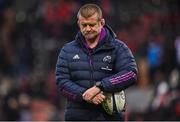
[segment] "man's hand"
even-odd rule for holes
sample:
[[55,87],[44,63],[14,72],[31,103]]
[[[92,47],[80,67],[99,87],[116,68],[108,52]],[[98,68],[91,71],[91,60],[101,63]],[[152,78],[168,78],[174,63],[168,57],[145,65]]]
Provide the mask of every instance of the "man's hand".
[[93,102],[91,101],[98,93],[102,92],[101,91],[98,87],[94,86],[90,88],[85,91],[82,96],[83,96],[83,99],[88,102]]
[[106,99],[105,95],[103,95],[103,92],[98,93],[92,100],[92,104],[93,103],[97,105],[101,103]]

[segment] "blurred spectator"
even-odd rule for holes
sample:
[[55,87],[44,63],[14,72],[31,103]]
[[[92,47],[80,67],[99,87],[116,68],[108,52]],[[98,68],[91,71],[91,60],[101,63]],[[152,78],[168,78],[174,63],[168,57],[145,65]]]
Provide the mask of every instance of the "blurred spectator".
[[13,87],[13,85],[12,80],[14,79],[8,78],[4,78],[3,80],[2,78],[2,83],[1,85],[5,86],[0,89],[4,91],[5,92],[1,95],[3,95],[2,98],[3,98],[2,101],[2,108],[1,108],[3,112],[3,116],[2,116],[3,118],[1,120],[11,121],[14,120],[18,121],[20,117],[20,108],[18,100],[19,90]]
[[178,36],[175,41],[176,54],[176,58],[179,70],[180,70],[180,36]]
[[0,51],[0,55],[2,58],[1,57],[0,67],[2,68],[0,68],[4,74],[12,73],[11,74],[14,72],[13,70],[15,66],[16,63],[15,54],[14,44],[12,36],[12,31],[14,31],[15,21],[14,23],[14,18],[15,14],[11,8],[7,8],[6,10],[5,8],[3,15],[3,20],[4,18],[3,24],[0,30],[1,34],[0,32],[0,48],[1,46]]
[[165,55],[164,48],[164,42],[165,44],[164,36],[161,34],[157,34],[152,36],[152,40],[150,40],[147,48],[147,52],[148,62],[150,66],[151,77],[152,76],[153,76],[156,71],[161,68],[162,63],[164,55]]

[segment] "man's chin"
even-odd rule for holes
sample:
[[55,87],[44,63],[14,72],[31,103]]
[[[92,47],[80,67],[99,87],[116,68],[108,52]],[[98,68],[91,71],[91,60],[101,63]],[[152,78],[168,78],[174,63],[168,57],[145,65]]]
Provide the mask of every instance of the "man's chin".
[[84,37],[88,40],[92,40],[96,38],[96,36],[94,35],[87,35]]
[[95,38],[91,36],[86,36],[84,37],[88,40],[91,40]]

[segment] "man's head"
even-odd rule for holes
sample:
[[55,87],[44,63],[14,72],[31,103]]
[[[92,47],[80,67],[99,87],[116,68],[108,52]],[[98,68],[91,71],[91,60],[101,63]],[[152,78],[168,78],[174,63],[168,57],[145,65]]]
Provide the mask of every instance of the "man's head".
[[102,12],[100,8],[100,7],[95,4],[85,4],[85,5],[81,7],[77,15],[78,20],[78,24],[80,28],[80,30],[85,38],[88,40],[92,40],[96,38],[100,34],[101,30],[105,23],[105,21],[102,17]]

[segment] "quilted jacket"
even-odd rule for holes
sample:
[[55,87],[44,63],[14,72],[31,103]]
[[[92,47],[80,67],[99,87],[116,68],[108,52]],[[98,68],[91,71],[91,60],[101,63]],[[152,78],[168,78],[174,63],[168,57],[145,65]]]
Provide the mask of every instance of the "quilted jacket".
[[92,49],[88,49],[86,45],[83,37],[81,33],[82,32],[78,32],[74,40],[71,42],[64,45],[59,54],[56,66],[56,83],[59,88],[61,93],[68,99],[67,104],[67,111],[65,112],[75,109],[79,109],[79,110],[87,108],[97,108],[96,106],[86,102],[82,98],[82,94],[90,87],[94,86],[95,82],[100,81],[102,82],[104,92],[115,92],[123,90],[134,84],[137,79],[137,66],[134,58],[131,51],[126,45],[126,44],[121,41],[117,39],[115,34],[109,26],[106,25],[104,26],[106,33],[105,37],[100,41],[96,47]]

